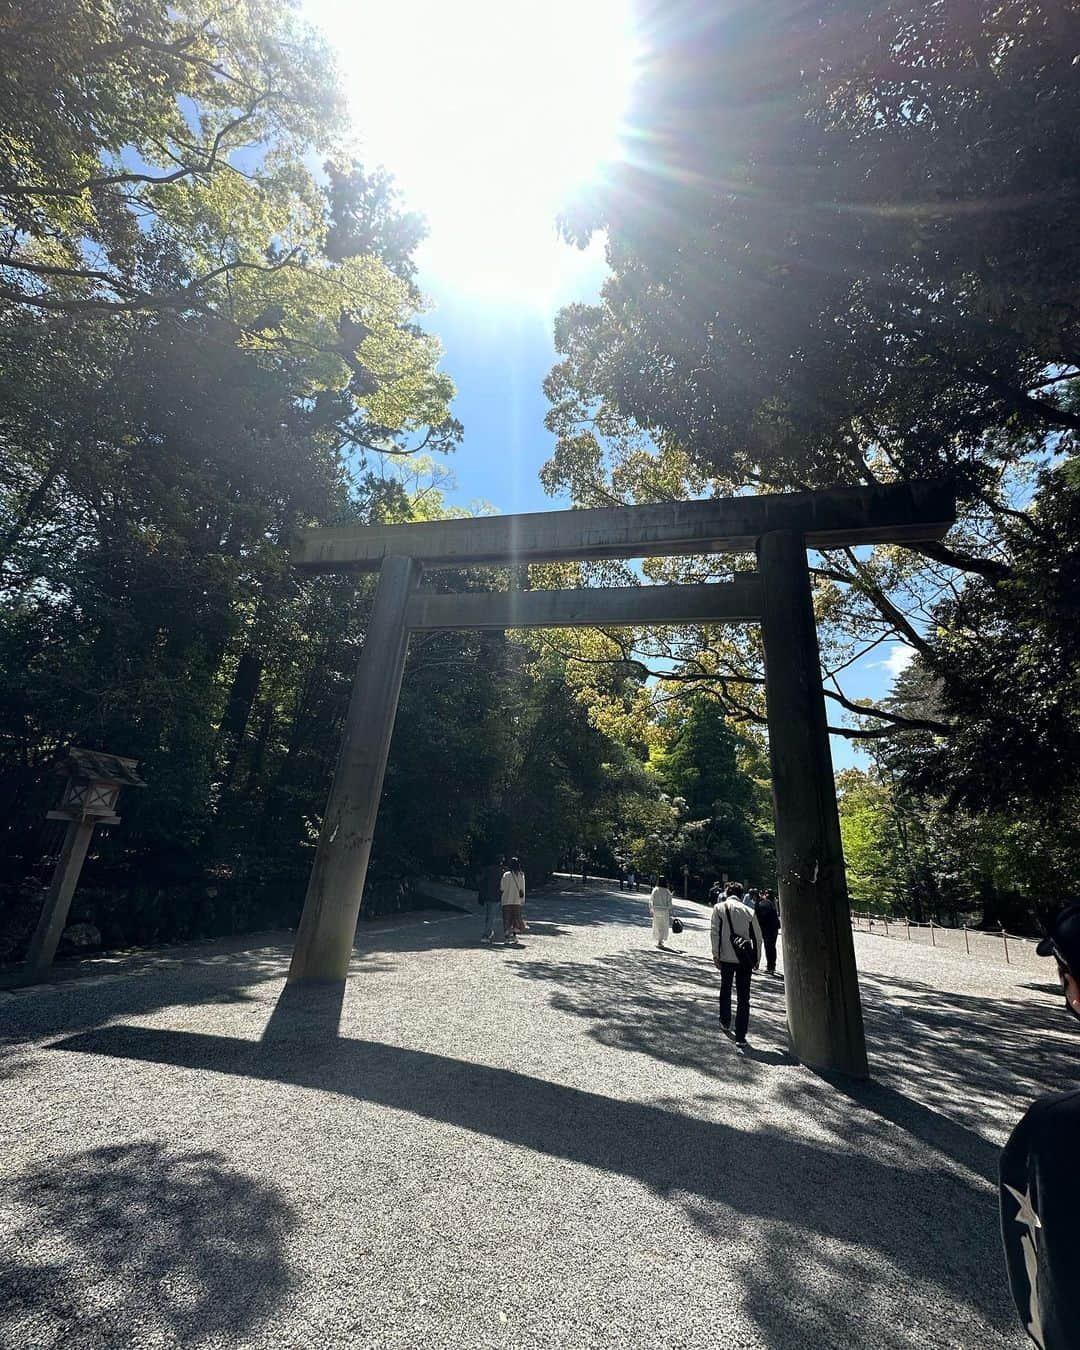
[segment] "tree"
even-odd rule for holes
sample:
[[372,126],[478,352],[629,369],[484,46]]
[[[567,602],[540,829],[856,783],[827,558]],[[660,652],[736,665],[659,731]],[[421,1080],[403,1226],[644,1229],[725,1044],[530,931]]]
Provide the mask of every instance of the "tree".
[[663,725],[666,745],[653,761],[655,776],[669,798],[684,803],[684,819],[681,829],[681,856],[668,857],[667,866],[674,872],[688,865],[695,874],[717,876],[723,873],[763,885],[772,872],[770,805],[761,779],[764,775],[761,748],[730,727],[721,714],[715,701],[700,697],[669,710]]
[[895,909],[907,896],[902,858],[905,854],[904,838],[897,824],[895,806],[889,784],[877,776],[852,767],[839,773],[836,780],[840,823],[849,894],[855,904],[868,905],[878,913],[884,908]]
[[297,525],[405,517],[417,509],[410,475],[432,476],[415,451],[448,451],[461,430],[448,413],[452,384],[437,368],[441,348],[415,322],[421,307],[409,255],[421,231],[385,175],[345,161],[317,185],[302,158],[336,134],[336,95],[322,46],[295,24],[287,7],[255,2],[215,9],[37,7],[1,19],[3,131],[0,138],[0,586],[5,602],[0,627],[0,755],[13,798],[0,843],[9,876],[34,875],[50,845],[39,824],[53,787],[42,770],[65,742],[118,748],[141,759],[150,787],[126,807],[123,832],[99,839],[83,896],[113,941],[221,930],[296,904],[311,832],[321,807],[371,590],[332,579],[300,580],[290,573],[284,546]]
[[[613,272],[597,305],[564,309],[555,328],[561,357],[547,383],[556,448],[544,481],[584,504],[941,476],[956,485],[963,521],[947,542],[908,550],[835,551],[816,560],[827,669],[837,676],[858,652],[897,636],[926,656],[928,614],[941,592],[974,575],[993,587],[1009,579],[1004,534],[1040,535],[1027,507],[1033,463],[1074,443],[1080,420],[1068,393],[1080,356],[1076,213],[1080,90],[1074,59],[1080,12],[1071,2],[944,5],[921,0],[856,5],[841,0],[825,5],[639,6],[647,48],[628,121],[627,151],[596,191],[568,214],[566,233],[582,243],[603,227]],[[719,688],[732,713],[761,674],[751,658]],[[856,735],[891,735],[906,725],[903,716],[882,708]],[[856,714],[839,683],[830,682],[834,703]]]
[[[942,601],[936,611],[937,635],[926,671],[938,676],[933,689],[941,715],[955,728],[947,746],[937,739],[926,746],[913,782],[974,809],[1037,810],[1045,821],[1075,819],[1080,757],[1080,461],[1071,457],[1043,476],[1029,511],[1037,531],[1011,531],[1007,543],[1008,579],[993,585],[979,577]],[[911,704],[913,689],[901,688],[899,698]]]
[[[320,212],[301,158],[311,149],[327,148],[342,125],[342,106],[325,46],[280,0],[243,0],[238,5],[196,0],[179,10],[153,0],[85,5],[76,0],[42,0],[8,8],[0,24],[0,236],[4,239],[0,299],[38,311],[78,313],[212,312],[227,304],[230,283],[242,273],[302,265],[307,229],[316,228]],[[214,257],[189,225],[209,208],[242,224],[229,251]],[[271,245],[277,229],[285,230],[280,246]],[[257,223],[257,238],[240,238]]]

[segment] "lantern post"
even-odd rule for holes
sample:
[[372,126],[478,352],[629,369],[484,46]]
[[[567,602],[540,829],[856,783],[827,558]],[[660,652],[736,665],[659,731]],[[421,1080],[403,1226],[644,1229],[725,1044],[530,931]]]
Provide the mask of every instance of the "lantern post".
[[126,786],[144,787],[145,783],[135,772],[137,760],[83,749],[71,749],[55,768],[66,778],[60,805],[46,814],[48,819],[66,820],[68,824],[61,852],[24,965],[24,973],[31,978],[41,975],[50,967],[66,924],[74,892],[96,825],[120,823],[115,811],[121,789]]

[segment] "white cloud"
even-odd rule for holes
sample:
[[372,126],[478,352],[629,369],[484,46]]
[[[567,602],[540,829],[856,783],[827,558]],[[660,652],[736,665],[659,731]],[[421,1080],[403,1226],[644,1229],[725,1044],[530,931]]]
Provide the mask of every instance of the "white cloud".
[[906,643],[893,643],[890,647],[887,657],[882,660],[869,663],[867,669],[884,669],[895,679],[909,666],[916,654],[915,650]]

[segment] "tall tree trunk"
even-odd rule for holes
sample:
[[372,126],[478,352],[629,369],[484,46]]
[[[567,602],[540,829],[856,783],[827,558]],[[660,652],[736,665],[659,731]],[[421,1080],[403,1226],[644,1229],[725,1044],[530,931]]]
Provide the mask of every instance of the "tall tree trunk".
[[233,785],[243,745],[244,736],[253,706],[257,697],[263,669],[263,658],[249,647],[241,653],[233,678],[227,702],[218,730],[218,758],[222,762],[221,785],[227,792]]

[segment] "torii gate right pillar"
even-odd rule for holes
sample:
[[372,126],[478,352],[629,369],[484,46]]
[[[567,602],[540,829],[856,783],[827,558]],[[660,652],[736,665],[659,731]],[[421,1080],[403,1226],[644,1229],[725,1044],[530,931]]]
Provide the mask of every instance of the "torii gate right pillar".
[[815,1068],[865,1079],[868,1067],[818,648],[804,536],[789,530],[762,534],[757,547],[763,602],[762,622],[787,1011],[792,1050],[800,1062]]

